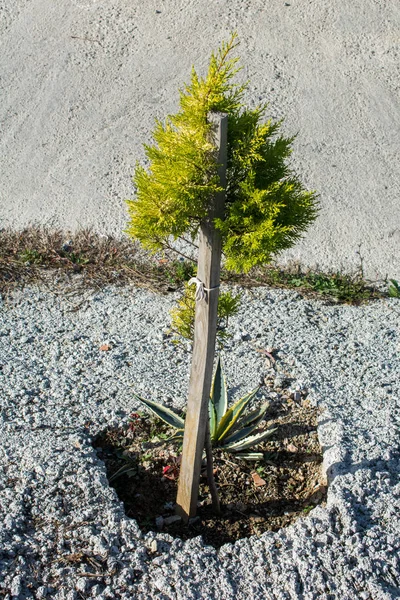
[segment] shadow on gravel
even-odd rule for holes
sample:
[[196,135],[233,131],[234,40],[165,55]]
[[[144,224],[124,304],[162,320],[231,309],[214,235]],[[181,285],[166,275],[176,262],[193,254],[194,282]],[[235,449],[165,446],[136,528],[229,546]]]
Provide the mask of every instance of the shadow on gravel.
[[[390,449],[390,458],[387,459],[381,458],[370,460],[364,460],[358,463],[351,464],[351,454],[348,450],[343,459],[330,465],[326,472],[328,483],[332,484],[336,477],[341,475],[354,474],[360,471],[367,471],[370,477],[378,480],[390,480],[390,484],[394,485],[398,482],[397,479],[400,473],[400,450]],[[324,446],[323,450],[324,454],[334,446]]]
[[[398,484],[400,472],[400,452],[391,450],[389,459],[382,459],[364,460],[358,463],[351,464],[351,457],[350,452],[347,452],[343,460],[332,464],[326,471],[328,484],[330,487],[337,477],[350,475],[354,476],[363,472],[365,477],[358,477],[359,481],[358,486],[361,491],[359,495],[346,485],[342,489],[343,496],[346,501],[347,508],[351,517],[357,524],[360,530],[367,530],[377,525],[387,525],[383,521],[373,514],[373,510],[367,505],[366,500],[369,496],[373,495],[373,501],[370,506],[373,506],[381,490],[391,488]],[[328,450],[327,446],[324,451]]]

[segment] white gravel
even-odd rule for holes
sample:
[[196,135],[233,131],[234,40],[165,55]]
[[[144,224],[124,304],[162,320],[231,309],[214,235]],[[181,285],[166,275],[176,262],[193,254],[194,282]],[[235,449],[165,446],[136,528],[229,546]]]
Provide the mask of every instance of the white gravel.
[[[312,400],[322,409],[318,431],[329,481],[327,508],[319,507],[287,529],[240,541],[217,550],[205,546],[200,537],[184,543],[161,533],[142,535],[135,521],[127,518],[113,490],[108,485],[104,467],[90,444],[94,435],[108,425],[125,422],[130,412],[137,408],[131,390],[178,408],[185,404],[191,354],[162,334],[169,324],[168,312],[174,301],[174,295],[162,297],[137,288],[111,289],[87,294],[86,302],[32,286],[3,301],[0,311],[1,466],[0,471],[0,595],[8,600],[30,598],[69,599],[148,599],[387,600],[400,597],[400,431],[399,300],[381,300],[362,307],[332,306],[300,299],[296,293],[263,289],[246,292],[239,316],[232,321],[233,340],[223,354],[229,383],[238,395],[258,381],[265,368],[263,359],[254,346],[279,348],[279,369],[293,378],[295,384],[308,388]],[[103,342],[111,346],[109,353],[98,350]]]

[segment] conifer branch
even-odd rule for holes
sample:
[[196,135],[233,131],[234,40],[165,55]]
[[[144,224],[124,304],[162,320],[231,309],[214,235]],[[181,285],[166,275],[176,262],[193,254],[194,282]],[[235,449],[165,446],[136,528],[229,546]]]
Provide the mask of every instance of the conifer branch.
[[195,264],[197,264],[197,260],[193,258],[178,250],[169,244],[168,242],[164,241],[165,242],[161,242],[163,247],[174,252],[175,253],[192,262]]
[[190,240],[189,240],[183,236],[178,236],[178,238],[197,249],[200,247],[194,243]]

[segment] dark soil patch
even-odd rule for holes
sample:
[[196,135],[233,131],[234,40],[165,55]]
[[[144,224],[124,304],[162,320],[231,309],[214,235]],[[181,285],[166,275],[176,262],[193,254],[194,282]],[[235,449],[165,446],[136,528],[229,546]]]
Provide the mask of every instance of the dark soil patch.
[[[172,432],[167,427],[146,416],[135,414],[127,428],[106,430],[97,436],[93,444],[106,466],[108,477],[124,505],[127,516],[136,519],[143,532],[160,531],[184,539],[201,535],[206,543],[216,547],[253,535],[259,535],[268,530],[275,531],[292,523],[326,500],[326,487],[321,468],[322,457],[316,431],[317,419],[317,410],[304,398],[297,402],[288,397],[268,412],[265,427],[278,426],[277,431],[256,449],[264,453],[264,461],[249,462],[238,459],[234,455],[214,449],[214,470],[220,498],[222,511],[220,516],[213,514],[205,466],[202,474],[197,516],[186,526],[180,520],[174,521],[180,450],[179,444],[165,440]],[[120,468],[129,471],[113,478]]]

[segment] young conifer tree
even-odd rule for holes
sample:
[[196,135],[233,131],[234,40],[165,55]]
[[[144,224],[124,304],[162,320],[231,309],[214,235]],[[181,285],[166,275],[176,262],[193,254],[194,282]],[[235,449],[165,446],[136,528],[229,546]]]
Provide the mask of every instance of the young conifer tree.
[[202,219],[206,218],[210,199],[221,190],[214,150],[210,138],[211,125],[207,117],[212,111],[228,114],[228,149],[227,182],[225,193],[225,217],[214,223],[222,235],[222,246],[226,268],[235,272],[248,272],[252,267],[270,262],[272,255],[291,247],[302,235],[317,216],[317,202],[315,192],[305,190],[297,176],[291,171],[288,161],[295,136],[287,138],[279,134],[282,122],[262,121],[267,105],[251,109],[244,107],[243,97],[248,85],[236,85],[232,80],[237,71],[238,58],[231,58],[231,53],[238,44],[234,33],[229,42],[223,44],[217,54],[212,54],[208,72],[205,78],[199,77],[193,67],[190,84],[180,91],[180,112],[167,116],[165,122],[157,121],[153,137],[155,144],[144,146],[151,166],[147,169],[138,165],[135,173],[136,199],[127,203],[131,221],[126,232],[142,243],[145,248],[155,252],[168,247],[171,237],[176,240],[188,233],[195,240]]
[[[292,246],[317,216],[318,204],[315,192],[305,190],[300,181],[290,168],[288,162],[294,137],[284,137],[280,132],[281,122],[263,121],[266,106],[249,109],[243,103],[247,86],[234,83],[238,59],[231,56],[237,44],[237,37],[234,33],[228,42],[222,44],[218,53],[212,54],[207,75],[203,79],[192,69],[191,83],[180,92],[180,109],[177,114],[167,116],[165,122],[157,121],[153,136],[154,144],[145,146],[149,169],[137,165],[135,174],[136,198],[128,202],[130,221],[127,232],[153,253],[170,246],[171,241],[189,235],[194,241],[212,213],[213,199],[224,192],[224,214],[212,219],[212,226],[218,234],[226,268],[237,273],[248,272],[252,267],[269,263],[273,255]],[[220,112],[228,117],[227,134],[226,185],[222,186],[213,133],[213,121],[209,116]],[[205,395],[209,396],[212,375],[209,371]],[[205,427],[200,440],[200,448],[204,446]],[[209,356],[214,357],[214,347]],[[215,333],[210,339],[215,342]]]

